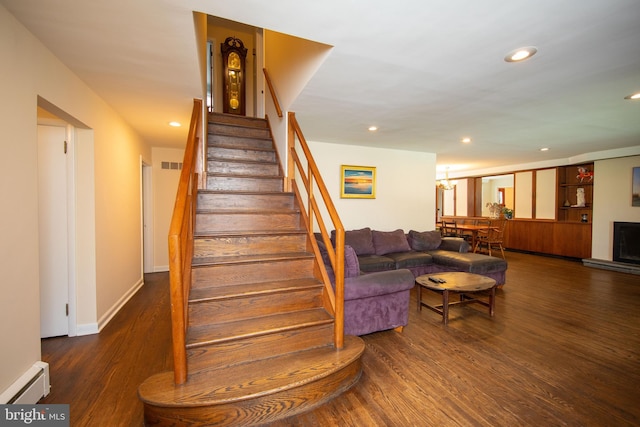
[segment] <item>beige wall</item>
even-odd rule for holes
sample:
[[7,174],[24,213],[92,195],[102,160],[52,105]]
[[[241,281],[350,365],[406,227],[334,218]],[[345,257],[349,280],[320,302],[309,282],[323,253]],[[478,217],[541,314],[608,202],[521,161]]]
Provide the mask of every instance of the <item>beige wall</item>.
[[[314,142],[308,143],[346,230],[368,227],[382,231],[390,231],[400,228],[408,232],[411,228],[420,231],[433,230],[435,226],[435,154],[363,147]],[[340,199],[340,181],[341,165],[376,166],[377,183],[375,199]],[[329,230],[334,229],[328,225]]]
[[153,206],[153,222],[154,248],[153,267],[154,271],[168,271],[168,233],[176,197],[178,184],[181,170],[166,169],[162,169],[162,162],[183,162],[184,150],[154,147],[152,150],[152,156]]
[[0,5],[0,94],[0,116],[3,132],[0,142],[3,154],[0,158],[0,195],[3,205],[0,216],[0,268],[2,272],[0,308],[0,341],[3,349],[0,355],[0,391],[1,393],[40,358],[37,204],[37,167],[36,163],[37,101],[39,95],[90,128],[78,139],[80,154],[78,158],[94,155],[94,164],[78,166],[80,173],[94,174],[94,188],[88,188],[81,182],[76,197],[93,193],[95,218],[90,218],[93,209],[82,204],[76,213],[79,230],[95,229],[95,236],[78,236],[82,250],[95,255],[95,266],[83,264],[77,267],[79,273],[78,312],[83,321],[100,327],[114,313],[114,309],[142,280],[141,263],[140,155],[150,160],[150,150],[123,120]]
[[626,222],[640,222],[640,207],[631,206],[632,167],[640,167],[640,155],[596,161],[594,165],[594,181],[592,258],[611,261],[613,244],[613,222],[617,221]]

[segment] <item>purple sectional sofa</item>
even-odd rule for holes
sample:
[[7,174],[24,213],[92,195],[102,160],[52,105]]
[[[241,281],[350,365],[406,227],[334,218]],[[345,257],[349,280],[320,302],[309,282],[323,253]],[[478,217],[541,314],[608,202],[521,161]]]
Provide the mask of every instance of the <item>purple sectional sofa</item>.
[[[484,275],[495,279],[498,285],[504,285],[507,263],[503,259],[469,252],[469,244],[462,238],[441,238],[438,231],[417,232],[413,230],[406,234],[401,230],[386,232],[365,229],[345,231],[345,310],[344,333],[348,335],[362,335],[378,331],[399,328],[407,325],[410,291],[415,284],[415,277],[424,274],[447,271],[464,271]],[[334,279],[325,244],[320,236],[315,235],[326,269],[333,284]],[[332,232],[332,241],[335,241],[335,232]]]

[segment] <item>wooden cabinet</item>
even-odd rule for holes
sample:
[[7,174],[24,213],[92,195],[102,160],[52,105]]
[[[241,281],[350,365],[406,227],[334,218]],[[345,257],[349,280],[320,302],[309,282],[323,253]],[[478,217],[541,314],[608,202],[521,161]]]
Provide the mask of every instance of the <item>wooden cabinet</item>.
[[504,239],[504,248],[539,253],[563,256],[582,259],[591,257],[591,240],[592,236],[591,223],[536,220],[523,220],[516,219],[507,221]]
[[[561,222],[581,222],[590,224],[592,220],[593,200],[593,163],[586,164],[558,167],[557,175],[558,179],[557,200],[557,220]],[[581,203],[579,192],[583,192],[584,196],[584,203]]]

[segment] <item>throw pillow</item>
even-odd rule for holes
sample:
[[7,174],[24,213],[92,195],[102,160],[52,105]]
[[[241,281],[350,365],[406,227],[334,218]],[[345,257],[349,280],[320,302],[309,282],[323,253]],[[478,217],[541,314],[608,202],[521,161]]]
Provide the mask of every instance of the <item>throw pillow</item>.
[[411,249],[403,230],[399,229],[392,232],[372,231],[373,243],[376,255],[382,255],[390,253],[410,251]]
[[[355,230],[345,231],[345,245],[351,246],[355,251],[357,255],[370,255],[375,254],[375,249],[373,243],[371,229],[367,227],[359,230]],[[335,246],[335,230],[333,230],[331,238]]]
[[354,249],[349,245],[345,245],[345,255],[344,276],[345,278],[356,277],[360,275],[360,270],[359,261],[356,253]]
[[[360,275],[360,270],[359,261],[355,251],[350,245],[345,245],[344,277],[347,278],[352,277],[356,277]],[[317,242],[322,258],[324,264],[330,279],[332,283],[336,280],[327,249],[322,239],[316,241]]]
[[439,231],[429,231],[421,232],[410,230],[408,239],[412,249],[419,251],[426,251],[438,249],[441,243],[442,239],[441,235]]

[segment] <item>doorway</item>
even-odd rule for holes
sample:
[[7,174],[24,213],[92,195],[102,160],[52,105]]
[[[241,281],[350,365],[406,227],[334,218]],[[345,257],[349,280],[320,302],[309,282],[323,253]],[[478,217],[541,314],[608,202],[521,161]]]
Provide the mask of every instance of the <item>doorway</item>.
[[70,270],[70,254],[72,246],[70,240],[70,220],[73,209],[69,207],[73,200],[69,195],[69,189],[72,179],[68,172],[68,158],[71,130],[67,125],[45,125],[39,124],[37,128],[38,186],[39,268],[41,338],[65,335],[70,334]]

